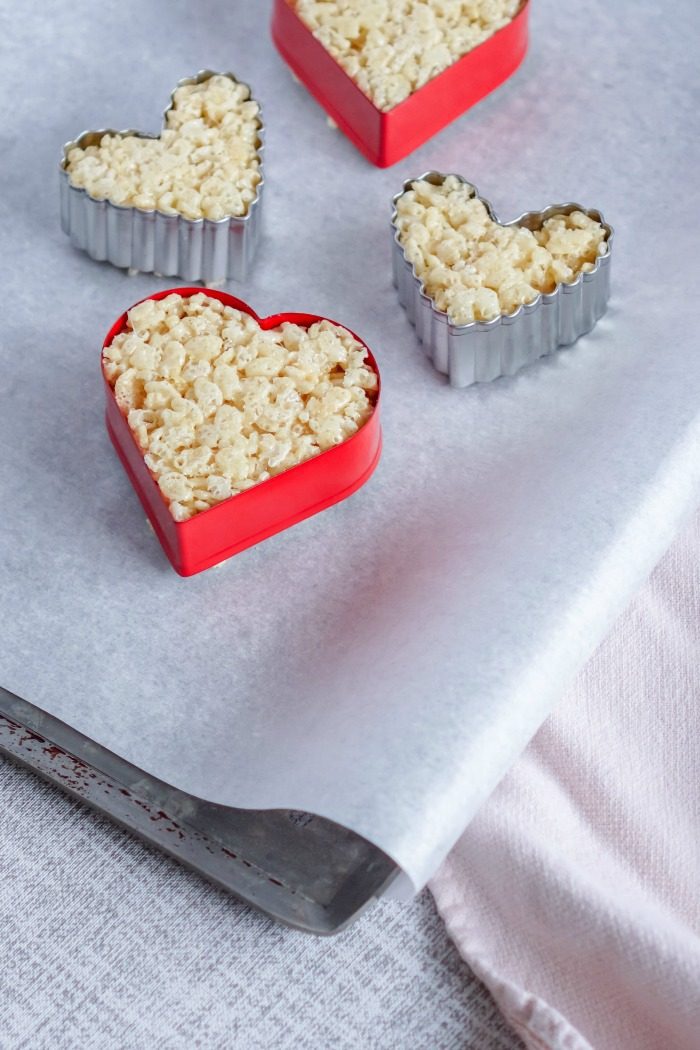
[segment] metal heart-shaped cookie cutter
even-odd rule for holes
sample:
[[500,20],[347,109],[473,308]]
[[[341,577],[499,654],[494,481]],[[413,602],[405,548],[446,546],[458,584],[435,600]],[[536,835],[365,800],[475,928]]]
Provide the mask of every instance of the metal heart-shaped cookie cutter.
[[[179,215],[117,204],[91,196],[85,189],[72,185],[67,168],[68,153],[71,149],[97,145],[106,133],[157,140],[158,135],[130,129],[118,132],[111,129],[84,132],[75,140],[64,145],[60,172],[61,225],[73,245],[99,261],[107,261],[118,267],[165,276],[179,276],[190,282],[199,281],[211,285],[219,284],[228,279],[246,280],[260,239],[263,180],[264,125],[260,114],[257,147],[260,164],[261,181],[245,215],[214,220],[203,218],[192,220]],[[169,104],[164,113],[164,123],[174,103],[175,92],[180,87],[202,83],[216,75],[226,76],[236,83],[242,83],[233,74],[204,70],[194,76],[180,80],[171,95]]]
[[460,175],[453,176],[472,190],[485,206],[492,220],[504,226],[520,226],[532,230],[539,229],[546,220],[555,215],[580,211],[602,224],[606,232],[606,252],[598,257],[592,271],[580,273],[571,284],[560,284],[550,293],[541,293],[532,301],[489,321],[477,321],[459,325],[452,322],[447,314],[437,308],[403,251],[396,222],[398,199],[419,180],[440,186],[449,175],[432,171],[405,182],[402,191],[393,198],[392,230],[394,283],[398,291],[399,299],[436,369],[447,375],[452,386],[463,387],[513,374],[538,359],[574,342],[593,327],[606,310],[610,294],[610,271],[613,231],[598,210],[584,208],[574,203],[552,205],[541,211],[527,212],[508,223],[500,223],[489,201],[482,197],[475,186]]

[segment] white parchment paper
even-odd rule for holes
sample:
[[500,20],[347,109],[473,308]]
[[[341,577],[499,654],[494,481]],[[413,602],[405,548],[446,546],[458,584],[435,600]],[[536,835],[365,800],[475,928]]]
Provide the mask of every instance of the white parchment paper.
[[[700,367],[696,321],[698,170],[697,70],[691,46],[699,15],[693,0],[663,6],[583,0],[573,6],[542,0],[533,4],[533,47],[524,66],[510,83],[396,169],[377,171],[336,131],[274,53],[268,34],[269,3],[123,0],[118,6],[63,0],[23,5],[21,19],[6,0],[2,13],[2,312],[0,388],[1,683],[157,776],[199,797],[234,806],[307,808],[359,831],[395,858],[417,886],[424,882],[520,751],[700,496]],[[154,131],[175,81],[205,66],[232,70],[253,84],[268,126],[265,241],[252,282],[231,288],[263,315],[285,309],[321,312],[360,332],[376,352],[384,378],[385,453],[376,477],[352,499],[194,579],[178,579],[163,555],[104,433],[99,357],[102,337],[123,309],[152,290],[176,284],[147,275],[134,278],[74,251],[59,229],[57,172],[61,144],[86,127],[137,126]],[[612,308],[590,337],[512,379],[468,391],[452,391],[425,360],[390,284],[389,199],[405,179],[429,168],[459,171],[477,184],[503,218],[570,198],[601,209],[616,228]]]

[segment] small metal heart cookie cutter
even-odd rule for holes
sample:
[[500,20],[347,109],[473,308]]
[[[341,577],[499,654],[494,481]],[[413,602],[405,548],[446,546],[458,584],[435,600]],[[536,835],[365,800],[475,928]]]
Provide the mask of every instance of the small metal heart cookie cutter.
[[[157,140],[158,135],[130,129],[118,132],[111,129],[84,132],[75,140],[64,145],[60,169],[61,226],[75,247],[85,251],[94,260],[107,261],[132,273],[141,271],[163,276],[179,276],[190,282],[200,281],[213,287],[229,279],[242,281],[247,278],[260,239],[263,180],[264,126],[260,114],[257,151],[260,162],[261,181],[245,215],[214,220],[203,218],[192,220],[179,215],[121,205],[93,197],[84,189],[72,185],[67,168],[67,160],[70,149],[97,145],[107,133]],[[233,74],[204,70],[177,83],[164,114],[164,122],[174,103],[175,91],[180,87],[202,83],[216,75],[226,76],[236,83],[242,83]]]
[[[402,191],[393,198],[392,230],[394,283],[398,291],[399,299],[436,369],[447,375],[452,386],[465,387],[515,373],[525,366],[561,347],[569,345],[591,329],[605,312],[610,294],[610,271],[613,231],[599,211],[571,203],[550,206],[542,211],[527,212],[503,226],[519,226],[532,230],[539,229],[551,216],[580,211],[602,224],[606,232],[606,252],[598,257],[593,270],[581,273],[571,284],[560,284],[550,293],[541,293],[532,301],[489,321],[477,321],[459,325],[452,322],[447,314],[437,308],[404,252],[397,227],[397,202],[419,180],[440,186],[448,174],[432,171],[405,182]],[[483,203],[493,221],[500,222],[491,205],[467,179],[456,175]]]

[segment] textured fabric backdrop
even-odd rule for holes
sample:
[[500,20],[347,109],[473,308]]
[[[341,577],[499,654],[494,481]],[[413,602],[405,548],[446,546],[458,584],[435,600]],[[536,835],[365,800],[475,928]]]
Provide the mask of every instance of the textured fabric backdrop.
[[452,946],[427,892],[410,904],[378,903],[349,931],[331,939],[318,939],[276,926],[23,770],[0,760],[0,1050],[190,1050],[194,1047],[240,1050],[516,1050],[521,1044],[511,1035],[484,988],[474,979]]

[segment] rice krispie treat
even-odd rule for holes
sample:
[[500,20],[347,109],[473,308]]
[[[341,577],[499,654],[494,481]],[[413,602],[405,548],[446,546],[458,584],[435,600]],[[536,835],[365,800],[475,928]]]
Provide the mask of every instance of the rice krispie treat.
[[72,185],[83,188],[94,198],[146,210],[156,209],[167,214],[177,214],[189,219],[207,218],[215,220],[246,215],[261,181],[259,149],[260,120],[258,103],[251,99],[249,87],[223,75],[214,75],[202,83],[183,86],[175,91],[173,105],[166,115],[165,127],[158,138],[143,138],[135,135],[105,134],[98,145],[72,149],[68,152],[66,167]]
[[491,218],[483,201],[476,196],[473,187],[449,175],[440,186],[418,179],[397,201],[395,223],[404,252],[431,299],[457,325],[489,320],[514,311],[521,305],[532,301],[540,294],[553,292],[557,285],[573,282],[581,272],[591,272],[599,255],[607,253],[606,230],[600,223],[580,211],[551,216],[540,229],[533,231],[517,226],[502,226]]
[[522,0],[288,0],[316,37],[380,110],[388,111],[511,21],[522,7]]
[[186,298],[174,293],[161,300],[147,300],[129,310],[127,326],[103,352],[103,369],[120,406],[176,521],[181,521],[347,440],[367,421],[372,411],[378,382],[376,373],[367,363],[368,350],[345,329],[326,320],[306,328],[288,322],[266,332],[251,315],[222,304],[219,300],[202,293]]

